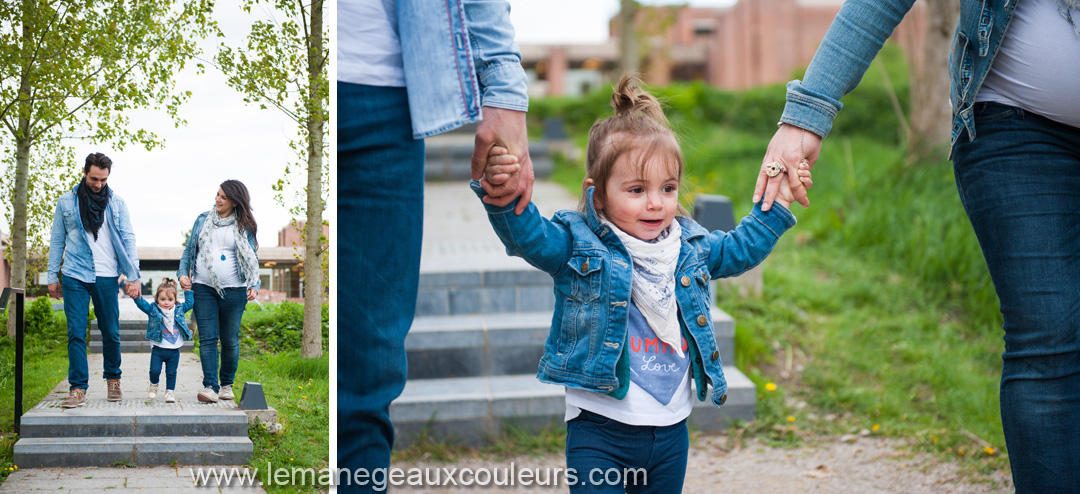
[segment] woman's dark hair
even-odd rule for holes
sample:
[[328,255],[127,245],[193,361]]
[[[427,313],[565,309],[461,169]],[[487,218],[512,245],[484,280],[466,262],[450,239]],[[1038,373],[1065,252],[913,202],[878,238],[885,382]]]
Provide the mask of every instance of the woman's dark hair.
[[255,244],[258,248],[257,233],[257,223],[253,216],[248,190],[242,182],[230,179],[221,183],[220,186],[226,198],[234,202],[236,206],[234,210],[237,215],[237,221],[240,232],[249,231],[256,240]]
[[111,171],[112,160],[102,153],[99,152],[93,153],[87,156],[84,166],[84,173],[88,173],[92,166]]

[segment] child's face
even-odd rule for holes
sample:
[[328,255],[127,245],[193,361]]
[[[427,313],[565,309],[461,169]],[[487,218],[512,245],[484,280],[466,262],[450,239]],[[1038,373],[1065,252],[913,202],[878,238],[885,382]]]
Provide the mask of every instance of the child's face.
[[678,207],[678,196],[679,180],[671,166],[656,152],[644,165],[644,174],[639,171],[640,164],[635,153],[625,153],[616,160],[605,185],[606,203],[597,205],[607,219],[623,231],[641,240],[649,241],[658,237],[674,220]]
[[175,306],[176,299],[174,293],[170,291],[162,291],[157,294],[156,302],[159,307],[166,310],[171,309]]

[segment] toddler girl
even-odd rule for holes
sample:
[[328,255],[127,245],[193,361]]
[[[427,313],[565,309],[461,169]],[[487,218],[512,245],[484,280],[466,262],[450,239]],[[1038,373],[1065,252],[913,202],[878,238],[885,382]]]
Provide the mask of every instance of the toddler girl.
[[166,383],[165,402],[172,403],[177,402],[174,394],[180,349],[184,340],[192,340],[192,334],[187,327],[186,314],[194,304],[194,293],[190,290],[185,290],[185,299],[183,304],[176,306],[177,291],[175,281],[164,277],[155,294],[155,303],[149,303],[141,297],[134,299],[137,307],[149,316],[146,334],[146,338],[152,342],[151,363],[150,362],[148,398],[155,399],[158,392],[158,383],[163,363],[165,365]]
[[[792,194],[786,179],[775,202],[781,205],[765,212],[758,203],[733,232],[709,232],[688,217],[677,201],[684,167],[682,152],[657,100],[624,76],[617,85],[612,102],[616,115],[595,122],[589,134],[582,199],[578,211],[560,211],[550,220],[541,217],[533,203],[520,216],[513,213],[517,201],[501,208],[485,203],[490,221],[510,255],[517,255],[553,277],[556,302],[552,325],[539,366],[538,380],[566,386],[567,480],[574,492],[682,492],[689,443],[686,422],[692,407],[693,389],[699,400],[709,399],[716,407],[725,403],[727,387],[710,317],[709,280],[741,274],[763,261],[783,233],[797,222],[789,210]],[[486,177],[517,172],[517,159],[498,146],[489,154]],[[641,469],[636,476],[612,486],[603,475],[610,470]],[[801,186],[811,186],[809,169],[800,166]],[[772,176],[783,170],[780,164],[762,165]],[[473,181],[471,187],[482,199],[486,194],[481,183]]]

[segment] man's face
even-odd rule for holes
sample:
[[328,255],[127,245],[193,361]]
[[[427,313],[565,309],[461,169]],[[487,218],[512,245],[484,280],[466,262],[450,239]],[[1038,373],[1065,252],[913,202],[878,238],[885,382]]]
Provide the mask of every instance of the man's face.
[[84,173],[84,175],[86,182],[95,193],[99,193],[105,186],[110,173],[110,170],[91,165],[88,171]]

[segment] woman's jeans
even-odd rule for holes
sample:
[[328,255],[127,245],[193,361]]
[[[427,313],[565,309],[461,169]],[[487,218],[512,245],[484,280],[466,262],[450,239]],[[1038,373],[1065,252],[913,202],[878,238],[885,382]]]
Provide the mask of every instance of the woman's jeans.
[[685,419],[673,425],[660,427],[628,425],[583,409],[580,415],[567,423],[566,453],[567,465],[567,481],[571,493],[658,493],[681,493],[686,472],[689,438]]
[[[247,289],[242,287],[232,288],[223,288],[224,297],[220,297],[213,287],[193,282],[192,287],[194,294],[194,314],[199,337],[199,351],[203,374],[203,386],[212,388],[217,393],[220,387],[233,384],[239,360],[239,332],[242,315],[247,305]],[[220,359],[220,379],[219,376],[219,354],[218,347],[219,339],[221,344]]]
[[[424,142],[413,138],[405,88],[377,87],[338,82],[338,182],[337,187],[339,228],[337,280],[338,362],[338,466],[352,471],[388,468],[395,434],[389,416],[389,403],[401,394],[406,378],[405,338],[414,317],[418,286],[423,215]],[[357,486],[343,480],[338,492],[371,492],[378,486]]]
[[962,134],[954,152],[954,168],[960,196],[982,248],[1004,315],[1005,348],[1000,393],[1001,416],[1015,485],[1019,494],[1073,492],[1080,487],[1080,284],[1080,130],[1013,107],[995,103],[975,104],[975,141]]
[[68,337],[67,349],[69,364],[68,380],[71,389],[87,389],[89,376],[86,343],[89,307],[92,299],[99,330],[102,337],[102,351],[104,363],[102,376],[106,379],[121,379],[121,352],[119,334],[118,277],[97,277],[95,283],[86,283],[67,276],[61,275],[65,316],[67,321]]
[[166,377],[166,390],[175,390],[177,370],[180,357],[180,352],[178,348],[167,349],[153,345],[151,354],[149,376],[150,383],[155,385],[158,384],[163,363],[165,367]]

